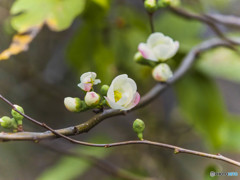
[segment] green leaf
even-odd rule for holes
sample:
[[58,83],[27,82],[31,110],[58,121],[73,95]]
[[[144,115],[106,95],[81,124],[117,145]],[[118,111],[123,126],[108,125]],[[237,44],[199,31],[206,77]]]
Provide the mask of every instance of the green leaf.
[[223,145],[225,145],[221,148],[227,151],[230,151],[235,152],[233,151],[239,152],[240,148],[240,141],[239,143],[240,135],[240,116],[234,115],[228,115],[224,124],[223,123],[224,128],[221,128],[222,137]]
[[198,132],[201,133],[208,143],[214,148],[220,148],[222,144],[222,139],[221,128],[223,127],[225,114],[225,108],[222,100],[217,88],[211,80],[205,76],[201,74],[197,73],[193,73],[185,77],[179,82],[176,86],[180,109],[183,115],[190,123],[194,125]]
[[[110,45],[105,41],[108,36],[105,32],[107,27],[107,23],[105,20],[108,11],[104,6],[97,4],[100,2],[91,0],[87,2],[86,8],[83,14],[83,22],[81,26],[77,31],[73,38],[68,47],[67,54],[67,58],[71,66],[80,74],[89,70],[93,71],[97,73],[100,79],[104,79],[103,83],[109,82],[112,78],[113,68],[112,69],[114,59],[112,49]],[[109,1],[103,1],[106,3]]]
[[32,1],[26,0],[17,0],[13,5],[11,9],[11,14],[16,16],[12,17],[11,23],[15,30],[19,32],[23,32],[27,31],[33,27],[40,26],[46,23],[52,30],[59,31],[64,30],[70,26],[75,17],[83,11],[85,3],[85,0],[36,0]]
[[201,57],[197,64],[197,68],[208,75],[215,77],[219,77],[225,79],[236,82],[240,82],[240,57],[238,53],[234,51],[224,48],[217,48],[206,53]]
[[191,73],[185,77],[176,84],[177,95],[179,100],[180,110],[183,116],[191,124],[192,124],[199,134],[203,136],[208,145],[207,147],[211,147],[216,150],[227,150],[232,152],[236,151],[239,152],[240,148],[240,116],[231,114],[227,111],[221,96],[215,84],[205,75],[196,71],[195,73]]

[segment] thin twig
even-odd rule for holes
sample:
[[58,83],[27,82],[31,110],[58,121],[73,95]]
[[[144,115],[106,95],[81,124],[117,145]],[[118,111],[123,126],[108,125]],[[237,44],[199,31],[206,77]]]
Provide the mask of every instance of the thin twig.
[[174,7],[169,7],[168,9],[175,14],[181,17],[191,20],[196,20],[201,22],[209,26],[218,37],[230,43],[235,45],[239,45],[239,42],[235,41],[231,39],[226,36],[225,35],[211,19],[204,15],[200,15],[187,11],[186,10]]
[[154,25],[154,20],[153,19],[154,13],[148,13],[150,26],[151,30],[151,33],[154,33],[155,32]]
[[227,26],[229,26],[233,27],[240,28],[240,17],[231,15],[215,14],[205,14],[204,16],[211,19],[213,21],[220,24]]

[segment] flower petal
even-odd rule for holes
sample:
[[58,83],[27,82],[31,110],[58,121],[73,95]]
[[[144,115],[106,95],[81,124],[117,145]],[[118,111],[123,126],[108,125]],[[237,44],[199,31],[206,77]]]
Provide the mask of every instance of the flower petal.
[[94,72],[87,72],[83,74],[82,74],[80,78],[80,80],[82,83],[86,83],[91,81],[92,80],[90,79],[95,80],[96,76],[96,73]]
[[169,50],[168,58],[172,58],[177,52],[179,48],[179,42],[177,41],[175,41],[171,48],[170,52]]
[[92,86],[92,84],[90,83],[79,83],[78,86],[79,87],[83,90],[88,92],[89,91],[91,90]]
[[153,48],[153,50],[155,54],[158,59],[159,60],[164,61],[168,59],[169,59],[169,55],[167,55],[171,53],[169,53],[170,49],[170,46],[168,45],[162,44],[161,44],[157,45],[157,46]]
[[147,46],[150,48],[154,48],[155,46],[159,44],[163,44],[164,43],[164,39],[165,37],[162,33],[158,32],[154,32],[156,33],[152,33],[147,40]]
[[101,80],[99,79],[95,79],[93,84],[95,85],[101,83]]
[[126,108],[126,110],[128,110],[136,106],[140,101],[140,95],[137,91],[134,95],[134,97],[131,102]]
[[154,61],[158,61],[157,60],[156,56],[155,56],[153,51],[144,43],[140,43],[138,47],[138,49],[142,56],[146,59]]
[[107,101],[109,105],[112,109],[119,109],[123,110],[126,109],[122,106],[112,101],[107,97],[104,97]]

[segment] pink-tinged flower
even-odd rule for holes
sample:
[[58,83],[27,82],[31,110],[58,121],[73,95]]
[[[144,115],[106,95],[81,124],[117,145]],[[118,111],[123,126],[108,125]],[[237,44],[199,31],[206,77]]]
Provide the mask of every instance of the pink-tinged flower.
[[142,56],[146,59],[153,61],[166,61],[166,60],[171,58],[172,57],[177,53],[179,46],[179,42],[177,41],[173,41],[173,39],[161,33],[157,32],[156,33],[152,33],[147,40],[147,43],[140,43],[138,47],[138,49]]
[[88,72],[83,74],[82,74],[80,78],[80,84],[79,82],[78,86],[85,91],[87,91],[87,92],[91,90],[93,85],[95,85],[101,83],[101,80],[100,79],[96,79],[96,75],[97,76],[95,72]]
[[94,106],[98,105],[100,101],[100,97],[99,94],[98,94],[95,92],[87,92],[84,99],[86,104],[89,106]]
[[163,63],[162,63],[158,65],[153,69],[152,74],[153,78],[157,81],[161,82],[165,82],[166,81],[173,76],[173,74],[170,68],[167,64]]
[[106,99],[110,107],[114,109],[128,110],[134,107],[138,104],[140,100],[140,96],[138,92],[137,91],[137,87],[135,81],[130,78],[125,74],[115,77],[115,78],[112,82],[108,90]]

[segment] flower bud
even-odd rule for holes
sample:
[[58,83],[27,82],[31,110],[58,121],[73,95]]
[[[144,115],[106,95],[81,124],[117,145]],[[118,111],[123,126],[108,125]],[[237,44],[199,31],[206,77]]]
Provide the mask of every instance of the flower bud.
[[157,81],[161,82],[165,82],[170,78],[174,75],[173,74],[170,68],[167,64],[163,63],[162,63],[158,65],[153,69],[152,74],[153,78]]
[[64,100],[64,104],[67,109],[72,112],[80,112],[81,110],[81,100],[78,98],[66,97]]
[[3,116],[0,120],[0,123],[2,127],[7,128],[17,128],[17,124],[14,118],[11,119],[11,118],[7,116]]
[[145,128],[145,124],[142,120],[138,119],[136,119],[133,123],[133,128],[134,132],[136,132],[140,140],[143,140],[143,132]]
[[180,4],[180,0],[159,0],[158,2],[158,6],[161,7],[174,6],[178,6]]
[[87,92],[84,99],[86,104],[88,105],[86,106],[95,106],[99,104],[100,100],[100,95],[95,92]]
[[152,13],[156,11],[157,9],[157,5],[156,0],[145,0],[144,2],[144,6],[149,13]]
[[104,85],[102,86],[100,91],[102,96],[106,96],[108,91],[109,87],[108,85]]
[[134,56],[134,61],[138,63],[143,65],[147,65],[152,67],[156,66],[156,62],[152,61],[150,61],[144,58],[140,52],[137,52]]
[[[22,124],[22,120],[24,117],[16,111],[13,109],[12,109],[11,113],[13,117],[18,123],[19,124],[21,125]],[[24,114],[24,111],[22,107],[18,105],[14,105],[14,106],[17,110],[23,114]]]

